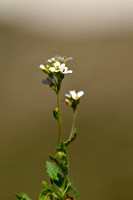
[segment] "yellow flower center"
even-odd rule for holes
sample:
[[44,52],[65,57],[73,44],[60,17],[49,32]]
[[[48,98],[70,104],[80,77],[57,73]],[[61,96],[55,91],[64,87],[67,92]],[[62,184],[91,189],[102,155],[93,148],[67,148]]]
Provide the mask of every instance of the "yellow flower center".
[[77,93],[75,97],[77,100],[79,97]]
[[56,65],[55,70],[59,70],[60,69],[58,65],[57,67]]

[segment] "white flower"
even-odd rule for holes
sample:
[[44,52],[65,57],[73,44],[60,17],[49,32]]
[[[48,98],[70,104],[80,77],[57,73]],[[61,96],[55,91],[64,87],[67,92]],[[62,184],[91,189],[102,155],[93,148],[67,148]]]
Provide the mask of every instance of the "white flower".
[[75,100],[78,100],[82,95],[83,97],[84,93],[83,91],[79,91],[77,94],[75,90],[73,90],[68,93],[70,94],[65,94],[66,97],[71,98]]
[[47,60],[50,62],[56,61],[55,60],[55,58],[53,56],[52,58]]
[[55,58],[53,57],[49,59],[45,62],[45,64],[49,64],[48,65],[52,63],[54,60],[55,62]]
[[49,70],[52,72],[60,72],[64,74],[71,73],[72,73],[72,70],[68,70],[68,66],[67,68],[64,63],[62,64],[59,62],[55,62],[54,65],[54,67],[50,67]]
[[68,67],[63,67],[61,70],[61,71],[63,74],[72,73],[73,71],[72,70],[68,70]]
[[61,71],[61,68],[65,67],[65,64],[60,64],[60,62],[55,62],[54,65],[54,67],[50,67],[49,70],[52,72],[57,72]]
[[45,68],[45,66],[41,64],[39,67],[40,69],[44,70]]

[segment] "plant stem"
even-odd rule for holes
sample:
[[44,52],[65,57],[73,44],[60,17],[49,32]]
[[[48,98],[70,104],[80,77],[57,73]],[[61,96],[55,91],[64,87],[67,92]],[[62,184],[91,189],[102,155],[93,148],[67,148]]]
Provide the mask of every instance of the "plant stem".
[[73,110],[73,122],[71,131],[70,136],[71,139],[75,126],[75,124],[77,112],[77,108]]
[[61,137],[61,111],[60,98],[60,94],[61,82],[59,82],[58,85],[58,90],[57,94],[58,102],[58,113],[59,119],[58,123],[59,125],[59,129],[58,142],[58,147],[60,145]]

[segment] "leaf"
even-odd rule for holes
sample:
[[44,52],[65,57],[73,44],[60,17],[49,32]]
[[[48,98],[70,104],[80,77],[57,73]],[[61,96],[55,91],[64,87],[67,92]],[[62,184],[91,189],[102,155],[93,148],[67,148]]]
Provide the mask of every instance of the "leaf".
[[52,200],[52,199],[51,195],[48,195],[44,197],[44,200]]
[[66,194],[71,190],[72,182],[73,181],[69,181],[68,177],[67,179],[65,192]]
[[42,181],[42,185],[47,189],[49,189],[49,185],[44,181]]
[[75,189],[72,185],[71,187],[71,191],[72,190],[74,194],[77,199],[80,199],[80,195],[76,188]]
[[45,200],[47,196],[47,199],[49,195],[50,196],[52,192],[50,188],[49,189],[45,189],[42,191],[41,192],[39,198],[39,200]]
[[46,164],[47,172],[52,180],[56,180],[59,181],[58,174],[60,174],[59,169],[52,163],[48,161],[46,161]]
[[64,179],[61,174],[58,174],[59,181],[53,180],[53,181],[60,189],[62,187],[63,181]]
[[53,110],[53,114],[56,120],[59,121],[59,117],[58,113],[58,111],[59,113],[58,108],[56,108]]
[[53,193],[55,193],[55,196],[56,194],[59,198],[60,196],[60,194],[59,193],[51,183],[50,187]]
[[77,129],[75,128],[71,137],[72,138],[70,138],[65,142],[64,143],[66,147],[73,141],[74,141],[77,135]]
[[57,158],[51,155],[49,155],[49,158],[57,164],[62,171],[65,177],[68,173],[68,166],[64,166],[63,163],[59,162]]
[[40,194],[39,199],[40,200],[52,200],[52,197],[50,193],[49,193],[45,195]]
[[16,196],[18,200],[31,200],[28,196],[27,194],[23,193],[21,195],[17,194],[14,195]]

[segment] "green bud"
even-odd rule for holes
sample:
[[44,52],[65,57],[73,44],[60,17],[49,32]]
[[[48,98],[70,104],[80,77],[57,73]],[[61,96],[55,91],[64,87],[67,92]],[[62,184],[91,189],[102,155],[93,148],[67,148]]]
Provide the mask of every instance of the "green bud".
[[59,121],[59,117],[58,114],[59,110],[60,109],[56,108],[53,110],[53,114],[56,120]]
[[44,69],[43,71],[48,74],[51,74],[50,70],[49,72],[49,67],[51,66],[47,65]]
[[65,101],[67,105],[71,107],[72,105],[72,100],[68,99],[65,100]]
[[52,81],[49,85],[52,90],[56,90],[56,86]]
[[63,152],[59,151],[58,154],[60,158],[61,160],[62,158],[62,160],[66,158],[66,154]]
[[44,198],[44,200],[51,200],[51,196],[50,195],[46,195]]

